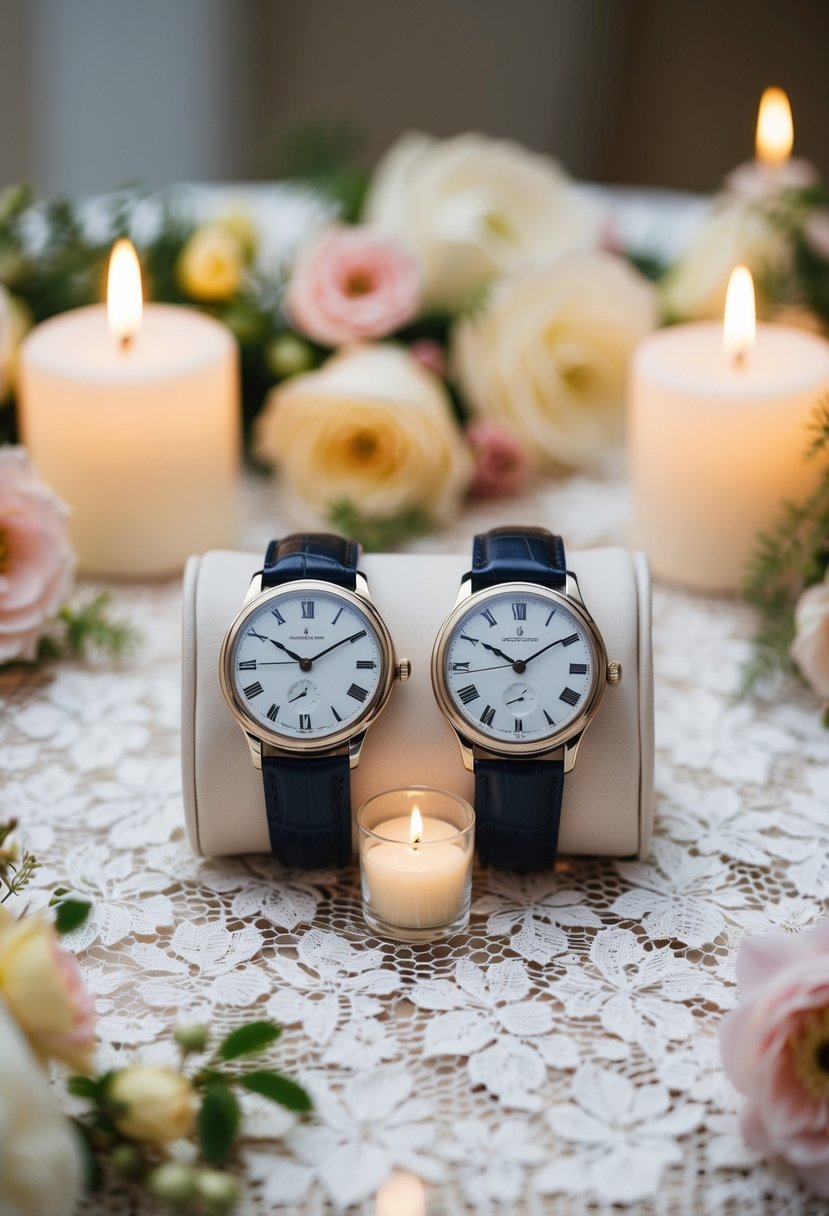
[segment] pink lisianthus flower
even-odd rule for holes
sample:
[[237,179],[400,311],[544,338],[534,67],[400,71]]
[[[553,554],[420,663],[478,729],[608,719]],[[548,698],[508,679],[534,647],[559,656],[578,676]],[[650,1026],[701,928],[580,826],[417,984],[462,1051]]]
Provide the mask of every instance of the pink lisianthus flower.
[[16,659],[31,660],[36,657],[38,641],[67,599],[72,586],[75,563],[67,529],[68,507],[37,477],[23,448],[0,448],[0,663]]
[[531,471],[531,463],[528,453],[517,438],[507,430],[495,423],[481,421],[470,424],[466,432],[475,463],[470,489],[472,495],[478,497],[506,497],[516,494],[527,484]]
[[747,1145],[765,1154],[780,1157],[792,1166],[804,1184],[820,1196],[829,1199],[829,919],[799,936],[780,932],[745,939],[740,947],[736,965],[741,997],[736,1008],[724,1017],[719,1029],[724,1067],[735,1086],[747,1099],[740,1114],[740,1127]]
[[290,321],[300,333],[325,346],[336,347],[354,340],[381,338],[393,333],[414,318],[419,308],[421,296],[420,273],[416,261],[395,239],[381,235],[366,227],[355,226],[330,229],[299,254],[285,296],[285,308]]

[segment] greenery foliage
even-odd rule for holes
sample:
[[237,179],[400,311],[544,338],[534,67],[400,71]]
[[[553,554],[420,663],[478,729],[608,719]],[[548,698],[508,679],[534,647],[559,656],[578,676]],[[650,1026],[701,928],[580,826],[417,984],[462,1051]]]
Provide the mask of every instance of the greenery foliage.
[[759,538],[757,549],[748,566],[743,587],[743,597],[757,609],[758,623],[753,640],[753,652],[743,671],[741,691],[744,696],[781,674],[797,674],[789,656],[789,648],[794,636],[794,607],[799,596],[806,587],[822,580],[829,564],[829,397],[816,406],[807,455],[811,459],[827,458],[816,488],[802,505],[785,504],[775,528]]

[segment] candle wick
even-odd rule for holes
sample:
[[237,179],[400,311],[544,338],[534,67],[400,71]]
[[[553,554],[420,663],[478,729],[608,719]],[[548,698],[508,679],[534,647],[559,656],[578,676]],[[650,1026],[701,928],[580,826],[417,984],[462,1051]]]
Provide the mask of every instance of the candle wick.
[[133,348],[135,334],[124,334],[119,339],[119,346],[121,351],[125,353]]
[[744,348],[738,348],[733,353],[732,361],[735,368],[740,369],[746,368],[747,360],[748,351]]

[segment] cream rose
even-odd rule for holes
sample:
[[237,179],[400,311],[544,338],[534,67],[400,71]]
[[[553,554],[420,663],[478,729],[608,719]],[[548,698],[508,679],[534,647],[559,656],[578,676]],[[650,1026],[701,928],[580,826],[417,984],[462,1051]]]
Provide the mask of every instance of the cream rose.
[[807,682],[820,697],[829,700],[829,575],[824,581],[808,588],[801,594],[795,609],[795,623],[796,635],[790,647],[790,656]]
[[92,999],[85,990],[75,958],[61,947],[53,924],[37,915],[17,919],[0,906],[0,995],[41,1060],[56,1059],[64,1062],[77,1071],[89,1072],[95,1041],[95,1011]]
[[295,377],[273,390],[257,423],[255,447],[259,457],[278,466],[289,492],[322,522],[334,504],[347,501],[370,519],[387,518],[407,509],[421,509],[431,516],[445,515],[458,500],[471,475],[471,457],[452,414],[449,398],[439,379],[424,368],[400,346],[365,344],[345,348],[317,371]]
[[403,136],[387,153],[374,174],[365,206],[365,221],[405,244],[420,262],[428,306],[454,308],[463,304],[493,278],[537,258],[598,243],[599,214],[576,193],[568,177],[554,161],[508,141],[493,140],[471,132],[441,142],[416,132]]
[[68,508],[38,479],[22,447],[0,448],[0,663],[16,659],[32,660],[36,655],[39,640],[68,597],[72,587],[75,559],[69,540],[67,522]]
[[[707,223],[681,259],[666,276],[661,289],[662,312],[671,320],[720,319],[723,315],[729,275],[737,264],[745,264],[751,270],[758,288],[763,277],[787,273],[792,254],[784,234],[769,222],[761,208],[754,204],[726,199],[715,209]],[[758,312],[764,316],[770,307],[758,292]]]
[[107,1096],[115,1111],[114,1122],[123,1135],[134,1140],[160,1145],[187,1137],[192,1130],[195,1118],[197,1101],[195,1092],[189,1079],[162,1066],[150,1065],[135,1065],[116,1072],[108,1085]]
[[628,362],[634,346],[655,324],[655,293],[652,287],[624,261],[606,252],[570,253],[499,282],[487,309],[456,324],[451,359],[464,397],[477,417],[502,424],[523,441],[542,464],[587,467],[600,465],[617,450],[623,432],[623,409]]
[[17,1025],[0,998],[0,1212],[5,1216],[70,1216],[80,1196],[83,1171],[79,1141],[71,1125],[58,1109],[46,1075],[35,1060]]

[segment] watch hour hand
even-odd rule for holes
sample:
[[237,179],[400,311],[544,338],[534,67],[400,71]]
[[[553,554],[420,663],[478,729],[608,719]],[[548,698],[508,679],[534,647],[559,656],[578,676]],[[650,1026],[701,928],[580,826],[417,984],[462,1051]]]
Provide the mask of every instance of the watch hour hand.
[[510,664],[514,665],[516,661],[501,650],[481,640],[480,644],[489,651],[505,660]]
[[308,661],[276,640],[268,638],[268,640],[276,647],[289,655],[290,658],[301,664],[308,662]]

